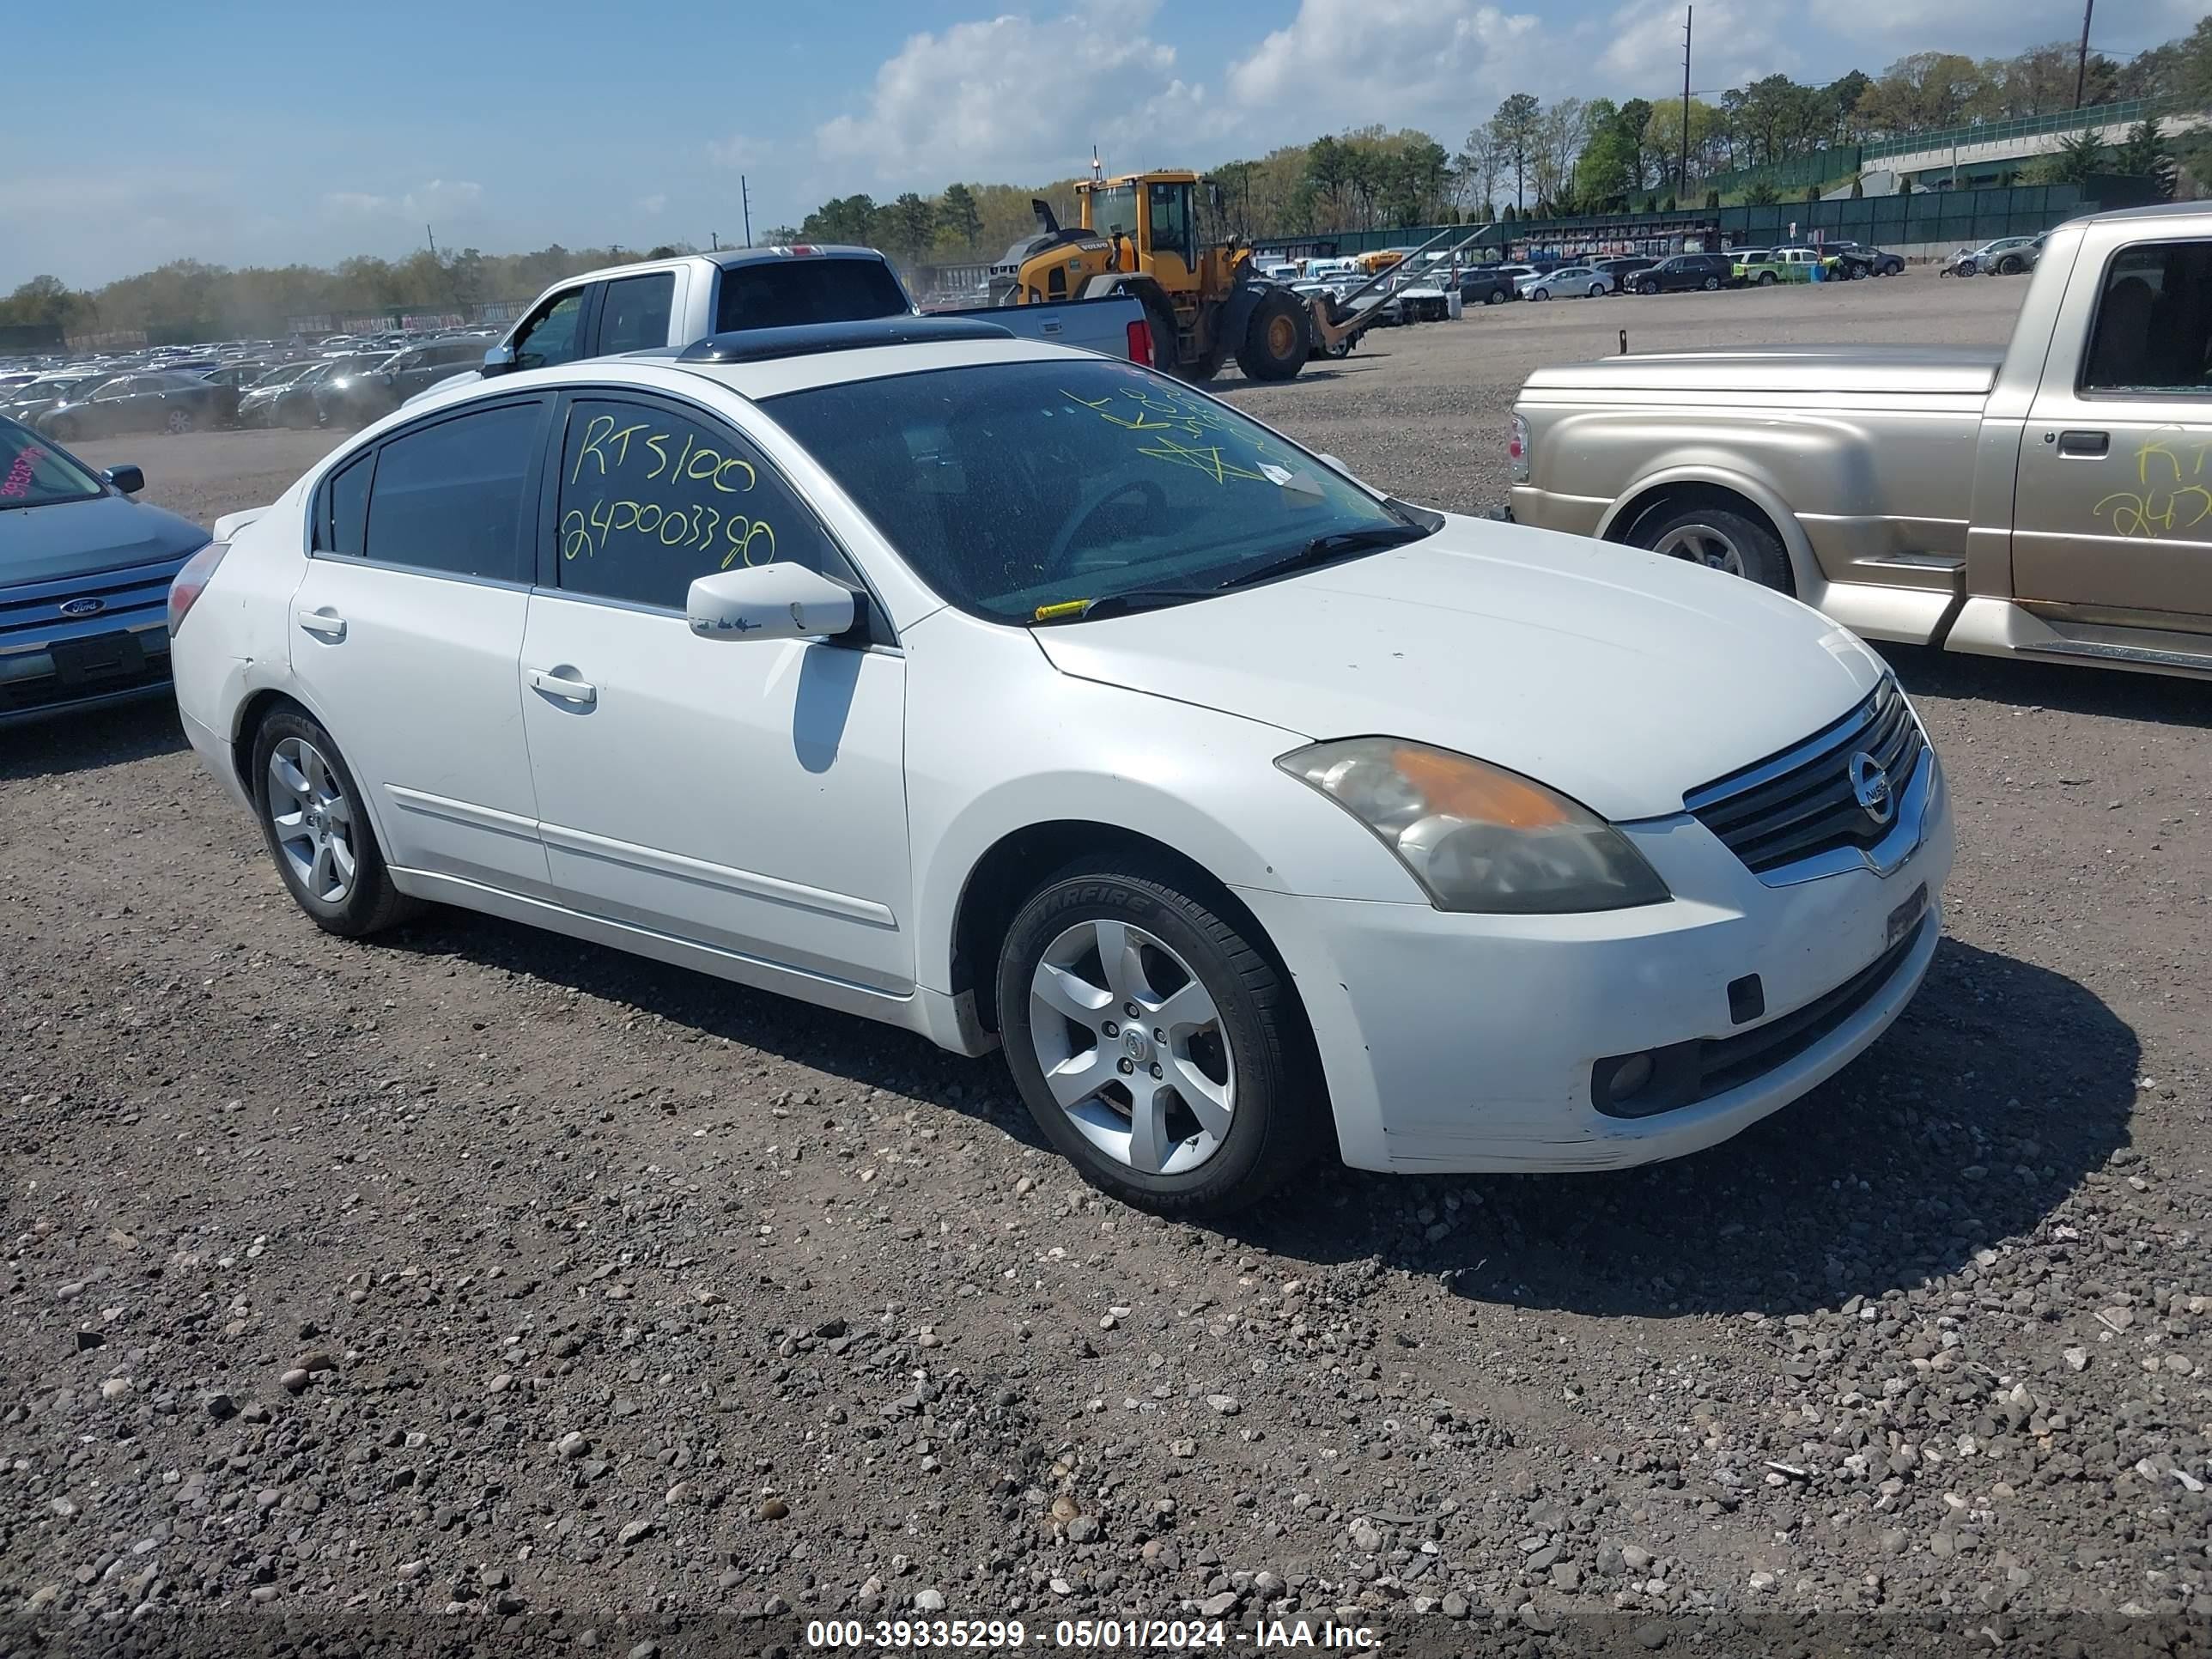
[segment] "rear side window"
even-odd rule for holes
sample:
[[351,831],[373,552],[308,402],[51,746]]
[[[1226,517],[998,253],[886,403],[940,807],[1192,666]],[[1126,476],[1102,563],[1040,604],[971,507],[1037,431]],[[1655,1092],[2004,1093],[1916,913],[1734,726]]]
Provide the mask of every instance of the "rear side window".
[[667,346],[674,283],[674,273],[665,271],[611,281],[606,284],[602,303],[599,351],[605,355]]
[[317,550],[349,557],[365,557],[367,510],[375,457],[373,450],[343,467],[324,485],[317,514],[314,546]]
[[368,500],[364,556],[373,561],[458,575],[512,580],[524,580],[523,540],[530,477],[540,434],[543,404],[532,402],[480,409],[403,434],[380,445]]
[[564,591],[672,610],[683,608],[691,580],[717,571],[780,561],[795,562],[850,582],[850,569],[811,514],[746,441],[726,427],[652,404],[580,398],[569,408],[560,466],[557,583]]
[[2212,240],[2136,245],[2119,250],[2107,266],[2080,380],[2082,391],[2163,396],[2212,394]]
[[716,331],[729,331],[900,315],[909,310],[906,297],[888,266],[876,259],[795,256],[737,265],[721,271],[717,301]]

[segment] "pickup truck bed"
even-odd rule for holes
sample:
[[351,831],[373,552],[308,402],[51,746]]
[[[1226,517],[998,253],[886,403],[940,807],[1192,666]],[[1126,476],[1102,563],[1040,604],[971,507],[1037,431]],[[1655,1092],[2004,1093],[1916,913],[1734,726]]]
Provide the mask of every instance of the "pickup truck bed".
[[1686,556],[1769,582],[1872,638],[2212,678],[2212,203],[2098,215],[2052,231],[2007,349],[1839,345],[1647,354],[1542,369],[1528,378],[1515,406],[1514,520]]

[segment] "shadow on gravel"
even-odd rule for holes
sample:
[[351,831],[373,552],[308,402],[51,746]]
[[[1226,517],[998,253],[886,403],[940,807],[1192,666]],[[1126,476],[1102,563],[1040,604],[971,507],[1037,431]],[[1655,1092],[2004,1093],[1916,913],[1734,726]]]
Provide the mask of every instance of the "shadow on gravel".
[[2075,665],[1974,656],[1934,648],[1875,641],[1875,648],[1893,668],[1909,693],[2051,708],[2070,713],[2185,726],[2212,727],[2212,682]]
[[717,979],[712,975],[481,915],[443,909],[379,938],[377,945],[429,957],[450,956],[531,976],[871,1087],[909,1097],[925,1106],[961,1113],[1036,1150],[1050,1152],[996,1054],[975,1061],[942,1050],[916,1034]]
[[184,749],[185,741],[173,701],[166,691],[140,702],[57,714],[22,725],[0,727],[0,781],[59,775],[126,763]]
[[[1231,1227],[1232,1237],[1294,1258],[1336,1262],[1365,1258],[1443,1279],[1467,1299],[1602,1316],[1809,1312],[1969,1267],[1978,1252],[2033,1231],[2055,1206],[2126,1140],[2140,1049],[2132,1030],[2094,995],[2063,975],[1946,939],[1921,994],[1883,1039],[1835,1079],[1731,1141],[1686,1159],[1601,1176],[1398,1178],[1329,1174],[1296,1206]],[[1430,1225],[1449,1217],[1452,1232],[1431,1242]]]

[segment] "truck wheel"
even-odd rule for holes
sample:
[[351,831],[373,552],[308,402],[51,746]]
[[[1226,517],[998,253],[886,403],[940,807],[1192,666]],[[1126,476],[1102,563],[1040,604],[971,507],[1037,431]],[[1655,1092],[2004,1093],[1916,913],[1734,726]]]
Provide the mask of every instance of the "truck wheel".
[[1867,268],[1862,265],[1854,265],[1850,270],[1849,279],[1854,281],[1865,280],[1870,273]]
[[1646,279],[1638,283],[1638,290],[1642,295],[1650,296],[1657,295],[1660,291],[1658,283],[1650,279]]
[[1787,553],[1777,537],[1763,524],[1738,511],[1694,501],[1658,505],[1643,517],[1629,537],[1631,544],[1747,579],[1780,592],[1791,593],[1795,590]]
[[1759,286],[1772,286],[1778,281],[1776,273],[1770,271],[1760,272],[1757,279]]
[[1503,303],[1508,296],[1500,289],[1493,288],[1486,295],[1484,301],[1486,305],[1495,305]]
[[1308,315],[1304,302],[1286,290],[1277,289],[1261,297],[1249,318],[1244,341],[1236,354],[1238,365],[1247,377],[1258,381],[1283,381],[1295,377],[1305,364],[1311,345]]

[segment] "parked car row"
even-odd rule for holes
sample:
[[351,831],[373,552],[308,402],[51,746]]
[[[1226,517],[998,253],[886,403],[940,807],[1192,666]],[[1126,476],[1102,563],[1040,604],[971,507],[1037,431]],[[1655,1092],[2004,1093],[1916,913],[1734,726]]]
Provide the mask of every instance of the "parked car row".
[[425,337],[397,331],[374,336],[337,335],[314,343],[234,343],[196,348],[165,348],[120,356],[0,365],[0,416],[20,422],[39,434],[64,444],[141,431],[177,433],[232,425],[356,426],[389,412],[410,395],[480,357],[499,330],[485,328]]
[[2032,236],[2014,236],[1996,239],[1975,248],[1961,248],[1939,268],[1939,276],[1964,276],[1978,275],[2014,276],[2027,274],[2036,268],[2048,233]]

